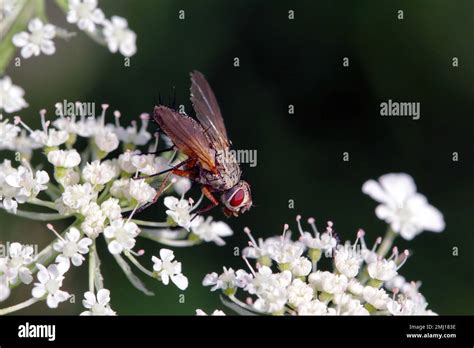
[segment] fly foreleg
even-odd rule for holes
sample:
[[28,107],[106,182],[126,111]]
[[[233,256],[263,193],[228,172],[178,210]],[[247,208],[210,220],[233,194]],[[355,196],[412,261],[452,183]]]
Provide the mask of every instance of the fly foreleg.
[[207,206],[197,211],[193,217],[192,220],[197,216],[205,212],[209,211],[219,205],[219,201],[218,200],[212,193],[208,186],[203,186],[201,190],[204,195],[207,199],[208,198],[211,203]]
[[156,203],[159,198],[162,194],[165,189],[172,174],[193,179],[195,175],[194,172],[185,170],[173,169],[173,170],[168,172],[168,173],[163,180],[159,188],[152,201],[140,207],[135,210],[135,213],[139,213],[143,211],[152,205]]
[[176,165],[169,168],[160,172],[151,175],[145,176],[137,176],[132,178],[135,180],[145,179],[161,175],[165,173],[168,173],[173,171],[181,167],[186,164],[193,163],[191,162],[195,160],[191,158],[187,158],[187,159],[181,162]]

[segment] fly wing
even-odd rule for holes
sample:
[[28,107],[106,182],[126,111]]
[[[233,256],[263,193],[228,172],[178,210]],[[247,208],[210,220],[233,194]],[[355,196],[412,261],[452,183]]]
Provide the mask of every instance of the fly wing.
[[179,113],[164,106],[155,106],[154,113],[154,118],[164,132],[169,136],[172,141],[182,152],[191,157],[197,157],[203,167],[210,171],[215,171],[215,152],[211,145],[210,141],[201,125],[191,117]]
[[195,71],[191,73],[191,99],[197,118],[205,130],[209,137],[216,145],[222,149],[225,149],[229,147],[229,141],[224,123],[217,100],[210,86],[202,73]]

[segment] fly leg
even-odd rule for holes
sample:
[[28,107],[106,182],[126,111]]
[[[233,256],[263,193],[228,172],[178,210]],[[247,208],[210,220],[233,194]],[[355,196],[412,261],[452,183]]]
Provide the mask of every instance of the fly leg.
[[148,152],[145,154],[159,154],[170,151],[175,150],[176,150],[175,146],[171,146],[171,147],[156,151],[152,152]]
[[[166,175],[159,188],[152,201],[147,203],[140,207],[136,209],[135,210],[134,214],[137,214],[142,212],[152,205],[155,204],[158,199],[161,195],[164,190],[169,179],[173,171],[169,171],[167,175]],[[129,216],[126,214],[124,214],[124,216]],[[136,178],[139,179],[141,178]]]
[[174,166],[162,171],[152,175],[144,176],[138,176],[133,178],[134,180],[145,179],[153,177],[164,174],[164,173],[171,172],[181,167],[186,164],[195,163],[195,160],[191,158],[189,158],[181,162]]
[[165,177],[159,188],[152,201],[147,203],[140,207],[135,210],[135,214],[139,213],[143,211],[152,205],[155,204],[165,189],[170,178],[172,174],[179,176],[186,177],[192,179],[195,177],[195,173],[193,171],[189,170],[172,169],[171,171],[168,171],[168,173]]
[[209,199],[211,203],[207,206],[197,211],[191,220],[194,220],[197,216],[214,208],[219,205],[219,201],[218,200],[213,194],[209,188],[208,186],[203,186],[201,190],[204,195]]

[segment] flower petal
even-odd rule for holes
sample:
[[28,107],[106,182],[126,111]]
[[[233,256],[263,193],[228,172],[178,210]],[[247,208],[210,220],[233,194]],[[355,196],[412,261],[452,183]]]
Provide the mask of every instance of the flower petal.
[[379,180],[383,188],[388,195],[400,206],[404,205],[405,200],[411,196],[416,193],[416,186],[413,179],[410,175],[403,173],[389,173],[391,174],[386,174],[380,177]]
[[107,289],[100,289],[97,293],[97,300],[99,304],[104,305],[108,304],[110,301],[110,291]]
[[43,297],[46,293],[46,290],[44,286],[40,284],[36,283],[39,284],[35,286],[32,290],[32,296],[35,298],[39,298]]
[[160,255],[160,257],[163,262],[170,261],[174,259],[174,254],[172,250],[164,248],[162,248],[159,253]]
[[171,279],[174,284],[181,290],[185,290],[188,286],[188,278],[182,274],[178,274],[178,275],[171,276]]

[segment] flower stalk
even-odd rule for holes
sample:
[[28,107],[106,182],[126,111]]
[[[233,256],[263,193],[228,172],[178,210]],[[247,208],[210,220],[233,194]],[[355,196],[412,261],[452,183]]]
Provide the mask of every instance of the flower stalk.
[[0,309],[0,315],[4,315],[9,314],[28,307],[34,304],[39,301],[41,300],[37,298],[31,298],[23,302],[6,308]]

